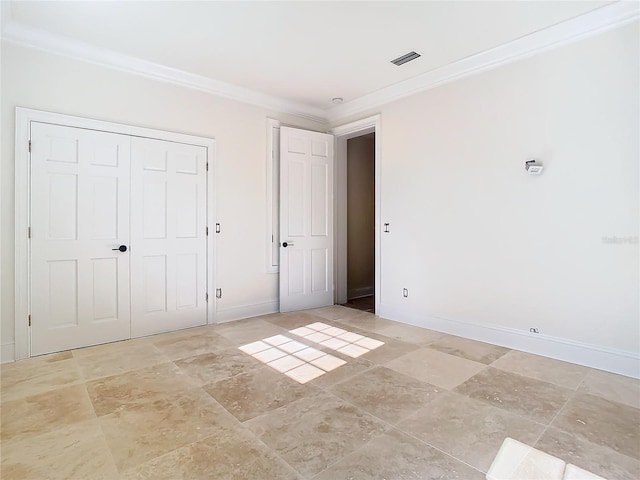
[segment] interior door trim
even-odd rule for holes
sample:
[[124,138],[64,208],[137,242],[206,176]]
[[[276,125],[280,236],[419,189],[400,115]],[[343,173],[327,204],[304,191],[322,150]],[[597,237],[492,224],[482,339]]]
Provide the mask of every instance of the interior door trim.
[[[30,344],[30,277],[30,246],[29,242],[30,210],[30,149],[29,145],[32,122],[48,123],[66,126],[168,141],[206,147],[207,151],[207,225],[211,227],[215,225],[215,139],[140,127],[19,107],[16,108],[15,155],[15,315],[15,330],[14,361],[31,357]],[[214,235],[207,235],[207,293],[210,300],[207,305],[207,324],[215,323],[215,276],[215,244]]]
[[382,224],[381,209],[382,175],[381,150],[381,117],[380,114],[335,127],[330,132],[335,136],[335,184],[334,188],[335,202],[334,256],[335,296],[336,303],[346,302],[347,292],[347,236],[346,195],[347,189],[346,180],[347,140],[359,136],[369,133],[375,133],[375,164],[374,168],[375,184],[374,214],[375,232],[375,245],[374,249],[375,261],[374,282],[375,314],[380,315],[381,291],[381,250],[381,228]]

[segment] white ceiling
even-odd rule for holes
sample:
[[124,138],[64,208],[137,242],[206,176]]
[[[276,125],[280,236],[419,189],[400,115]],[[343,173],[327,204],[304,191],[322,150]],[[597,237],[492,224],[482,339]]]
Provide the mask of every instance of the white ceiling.
[[[330,108],[332,97],[343,97],[346,103],[500,46],[599,8],[611,2],[595,1],[521,1],[327,2],[159,2],[56,2],[21,2],[9,2],[10,8],[5,10],[3,21],[48,34],[134,57],[209,79],[223,82],[320,111]],[[391,60],[411,50],[417,51],[422,57],[401,67],[390,64]]]

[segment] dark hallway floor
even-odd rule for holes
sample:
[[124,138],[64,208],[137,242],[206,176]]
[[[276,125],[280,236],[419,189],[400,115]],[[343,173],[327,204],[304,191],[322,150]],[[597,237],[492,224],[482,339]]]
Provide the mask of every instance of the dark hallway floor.
[[343,306],[360,310],[365,311],[370,313],[374,313],[375,307],[375,297],[372,295],[369,296],[356,298],[347,301],[347,303],[341,305]]

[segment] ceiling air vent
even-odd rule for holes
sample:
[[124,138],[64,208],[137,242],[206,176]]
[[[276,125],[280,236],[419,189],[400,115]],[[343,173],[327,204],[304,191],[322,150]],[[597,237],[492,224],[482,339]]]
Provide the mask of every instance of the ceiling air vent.
[[412,51],[395,59],[390,62],[394,64],[397,66],[399,66],[416,59],[420,57],[421,55],[414,51]]

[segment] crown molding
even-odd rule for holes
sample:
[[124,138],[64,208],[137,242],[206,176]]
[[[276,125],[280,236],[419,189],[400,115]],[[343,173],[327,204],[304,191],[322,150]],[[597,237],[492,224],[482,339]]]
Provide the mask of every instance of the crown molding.
[[492,69],[557,48],[624,25],[640,19],[640,1],[619,1],[519,38],[501,46],[464,58],[407,80],[392,85],[337,106],[332,107],[326,111],[329,122],[333,122],[430,89],[481,72]]
[[640,1],[618,1],[613,3],[522,37],[500,46],[459,60],[407,80],[400,82],[326,110],[306,104],[268,95],[249,89],[94,46],[42,31],[11,20],[10,13],[5,10],[2,14],[2,39],[7,42],[165,82],[264,108],[271,111],[303,117],[323,124],[340,120],[477,73],[496,68],[621,26],[640,19]]
[[121,71],[177,85],[264,108],[276,112],[294,115],[326,124],[326,114],[324,110],[301,103],[268,95],[249,89],[152,62],[48,33],[10,20],[2,28],[2,40],[15,44]]

